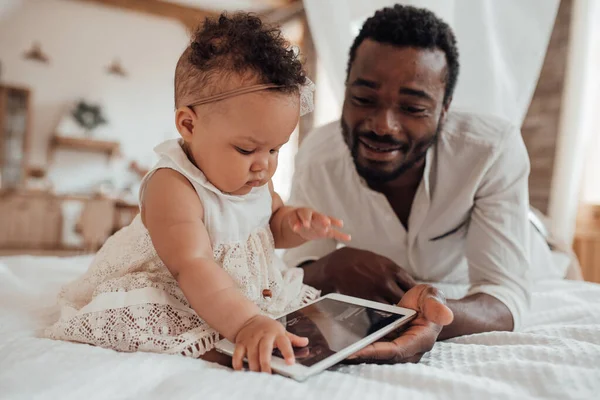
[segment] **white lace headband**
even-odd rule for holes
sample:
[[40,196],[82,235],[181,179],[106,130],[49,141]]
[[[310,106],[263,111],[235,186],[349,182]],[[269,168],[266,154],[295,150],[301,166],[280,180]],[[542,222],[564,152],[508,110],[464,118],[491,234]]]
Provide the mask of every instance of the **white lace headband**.
[[[239,88],[214,95],[199,99],[188,106],[191,107],[214,102],[249,93],[275,88],[282,88],[282,85],[268,84],[259,84],[250,86]],[[314,101],[313,94],[315,89],[315,85],[310,79],[306,78],[306,82],[302,85],[299,85],[300,97],[300,115],[302,116],[314,111]]]

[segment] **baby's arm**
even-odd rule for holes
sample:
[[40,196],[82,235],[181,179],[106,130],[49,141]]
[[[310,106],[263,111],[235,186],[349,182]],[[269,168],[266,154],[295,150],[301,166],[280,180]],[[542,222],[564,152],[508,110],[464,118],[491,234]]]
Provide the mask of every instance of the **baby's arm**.
[[150,178],[145,191],[142,210],[142,219],[150,234],[154,246],[159,256],[175,278],[194,311],[210,326],[230,341],[235,343],[235,350],[232,360],[233,369],[242,370],[243,360],[246,355],[251,371],[271,372],[270,363],[274,346],[278,347],[288,363],[294,363],[294,355],[292,346],[307,346],[308,340],[287,332],[281,323],[261,314],[259,309],[253,302],[246,298],[229,275],[214,260],[209,237],[203,222],[204,212],[203,207],[192,185],[179,173],[169,169],[160,169]]
[[339,231],[335,227],[341,228],[344,224],[341,220],[319,213],[309,208],[298,208],[289,206],[285,206],[281,198],[274,190],[271,180],[268,185],[272,196],[272,216],[270,222],[271,232],[272,230],[276,248],[290,248],[298,246],[310,240],[325,238],[333,238],[337,240],[346,241],[351,240],[350,236]]
[[142,219],[149,232],[158,255],[177,281],[191,306],[200,317],[227,339],[234,342],[237,334],[245,323],[260,313],[259,308],[242,294],[230,276],[214,260],[210,240],[203,222],[204,210],[196,192],[187,179],[177,172],[169,169],[160,169],[154,173],[147,184],[143,198]]

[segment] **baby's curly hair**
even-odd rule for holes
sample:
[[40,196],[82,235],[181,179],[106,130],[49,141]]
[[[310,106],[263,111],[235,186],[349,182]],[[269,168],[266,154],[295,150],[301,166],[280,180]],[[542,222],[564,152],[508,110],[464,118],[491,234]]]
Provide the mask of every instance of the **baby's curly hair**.
[[264,23],[255,15],[241,12],[230,15],[223,13],[217,18],[207,18],[194,34],[191,42],[178,61],[175,73],[175,107],[186,106],[183,102],[199,92],[203,97],[219,93],[219,86],[229,78],[232,74],[255,83],[281,85],[283,88],[273,89],[286,93],[298,92],[298,85],[306,84],[305,72],[296,52],[283,37],[279,28]]
[[447,63],[446,80],[446,86],[444,102],[448,101],[452,96],[456,85],[459,73],[459,55],[455,36],[450,26],[428,10],[421,8],[396,4],[396,5],[379,10],[365,22],[361,30],[350,49],[349,60],[347,67],[348,76],[356,55],[357,49],[365,39],[371,39],[375,41],[401,47],[412,47],[426,49],[439,49],[445,53]]

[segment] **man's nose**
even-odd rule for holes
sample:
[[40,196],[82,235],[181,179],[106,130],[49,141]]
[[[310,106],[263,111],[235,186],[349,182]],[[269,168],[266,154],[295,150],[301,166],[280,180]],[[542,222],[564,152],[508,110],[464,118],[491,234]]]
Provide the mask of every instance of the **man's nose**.
[[394,136],[398,135],[401,129],[401,126],[396,111],[390,108],[386,108],[378,111],[373,117],[372,121],[373,123],[372,128],[374,132],[378,135],[383,136],[389,135]]

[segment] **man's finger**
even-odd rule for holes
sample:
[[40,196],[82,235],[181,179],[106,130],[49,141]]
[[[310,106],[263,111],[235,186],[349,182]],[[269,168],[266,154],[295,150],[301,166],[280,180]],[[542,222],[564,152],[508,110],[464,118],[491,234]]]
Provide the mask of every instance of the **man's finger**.
[[453,313],[445,304],[445,298],[442,292],[435,288],[429,285],[422,284],[414,287],[408,291],[402,298],[398,305],[407,308],[415,310],[424,318],[428,321],[442,326],[450,324],[453,319]]
[[438,336],[441,330],[441,326],[432,323],[428,323],[420,326],[411,326],[397,338],[390,342],[395,345],[399,353],[402,354],[403,358],[409,358],[419,353],[425,353],[432,350],[436,342]]
[[359,362],[386,363],[393,363],[404,362],[404,359],[413,355],[411,354],[407,356],[402,351],[403,349],[399,348],[392,342],[377,342],[368,346],[351,356],[349,359],[352,362],[358,361]]
[[452,310],[439,300],[439,298],[435,296],[427,296],[422,299],[423,303],[421,307],[423,314],[425,319],[439,325],[444,326],[449,325],[452,323],[454,316]]
[[384,287],[386,291],[381,294],[385,299],[387,304],[391,304],[396,305],[401,299],[404,296],[405,292],[395,281],[386,281]]
[[406,359],[405,363],[411,363],[415,364],[420,362],[425,353],[419,353],[415,355]]
[[416,286],[416,282],[414,280],[407,272],[400,268],[395,268],[395,281],[400,288],[405,292],[406,292]]
[[408,326],[404,325],[399,328],[391,332],[384,336],[381,340],[384,341],[390,342],[398,338],[402,333],[408,329]]
[[396,363],[413,362],[417,355],[425,353],[432,350],[440,330],[436,328],[433,324],[428,324],[431,326],[413,326],[407,329],[402,335],[391,342],[377,342],[356,353],[352,357],[356,359],[380,363]]

